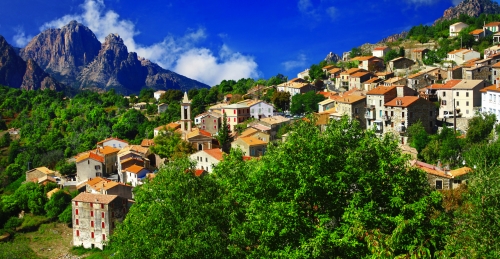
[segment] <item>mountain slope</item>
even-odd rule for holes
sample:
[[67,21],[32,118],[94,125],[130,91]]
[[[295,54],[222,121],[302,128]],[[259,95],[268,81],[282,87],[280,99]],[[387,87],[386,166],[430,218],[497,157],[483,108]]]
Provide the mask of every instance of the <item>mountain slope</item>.
[[116,34],[111,34],[106,37],[105,42],[101,44],[90,29],[79,23],[73,21],[59,29],[48,29],[35,36],[26,47],[21,50],[20,54],[25,60],[32,59],[49,74],[67,84],[80,89],[101,89],[108,90],[112,88],[124,94],[137,93],[144,87],[163,90],[172,89],[178,89],[186,91],[192,88],[209,88],[209,86],[162,68],[151,61],[139,58],[136,53],[128,51],[121,38]]
[[450,20],[454,18],[458,18],[461,14],[465,14],[472,17],[477,17],[481,14],[496,14],[500,13],[500,7],[498,3],[491,0],[464,0],[455,7],[451,7],[444,11],[443,17],[442,17],[435,21],[435,23],[444,20]]
[[65,86],[54,79],[48,74],[43,71],[33,59],[29,59],[25,62],[7,42],[1,35],[0,37],[0,84],[15,88],[19,88],[27,90],[44,89],[63,90]]

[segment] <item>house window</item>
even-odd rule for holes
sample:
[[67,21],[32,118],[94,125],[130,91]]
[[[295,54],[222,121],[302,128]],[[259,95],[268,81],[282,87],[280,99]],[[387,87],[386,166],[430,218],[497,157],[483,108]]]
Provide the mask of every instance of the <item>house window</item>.
[[429,125],[431,129],[433,126],[433,122],[431,121],[429,121]]
[[403,111],[402,113],[402,118],[406,117],[405,116],[405,113]]
[[434,116],[433,115],[433,111],[429,111],[430,117]]
[[469,101],[466,101],[466,106],[469,106]]
[[456,92],[456,96],[458,97],[459,96],[459,92]]
[[78,206],[78,201],[75,201],[75,206]]
[[206,156],[206,162],[208,162],[208,158]]
[[442,100],[441,105],[446,105],[446,100]]
[[217,129],[217,126],[214,125],[214,129]]
[[235,117],[233,121],[236,122],[236,118]]
[[466,92],[466,97],[469,97],[469,92]]
[[90,211],[90,216],[93,217],[94,216],[94,212],[92,211]]
[[93,203],[90,203],[90,207],[92,208],[93,207]]
[[105,241],[105,234],[102,234],[102,240]]
[[205,129],[205,125],[203,125],[202,127],[203,131]]
[[379,106],[382,106],[382,100],[379,100]]
[[101,209],[104,209],[104,204],[101,204]]
[[355,114],[358,114],[358,108],[355,108]]
[[94,238],[94,232],[91,232],[91,238]]
[[104,212],[101,213],[103,219],[105,216]]
[[95,168],[96,170],[100,170],[100,166],[98,165],[96,165]]
[[78,215],[78,209],[76,209],[75,214]]
[[203,125],[205,122],[204,118],[202,121]]
[[91,221],[91,227],[94,227],[94,221]]
[[236,114],[236,110],[234,110],[233,113]]
[[215,123],[216,123],[216,120],[212,121]]
[[79,219],[76,219],[75,221],[75,225],[79,225]]
[[446,97],[446,92],[444,90],[442,96],[445,97]]
[[459,101],[457,101],[456,104],[456,106],[459,106]]
[[436,188],[436,189],[440,190],[443,189],[443,184],[442,180],[436,180],[435,184]]
[[409,112],[409,118],[413,118],[413,112]]
[[76,230],[76,236],[79,237],[79,230]]
[[105,222],[102,222],[101,225],[101,226],[104,230],[105,226]]

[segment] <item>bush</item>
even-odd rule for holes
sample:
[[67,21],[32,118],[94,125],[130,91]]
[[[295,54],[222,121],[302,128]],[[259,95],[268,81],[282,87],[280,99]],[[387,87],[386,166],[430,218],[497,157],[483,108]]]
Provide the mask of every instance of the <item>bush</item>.
[[23,219],[21,219],[17,217],[11,217],[4,225],[4,229],[8,229],[15,230],[15,228],[19,227],[23,223]]

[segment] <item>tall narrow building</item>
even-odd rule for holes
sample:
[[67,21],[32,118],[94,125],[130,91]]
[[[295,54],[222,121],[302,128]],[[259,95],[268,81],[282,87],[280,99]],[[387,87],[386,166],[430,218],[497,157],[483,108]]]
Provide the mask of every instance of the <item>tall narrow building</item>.
[[187,133],[191,132],[191,106],[190,108],[191,101],[188,99],[187,92],[185,92],[184,95],[181,105],[181,129],[184,137],[186,137]]

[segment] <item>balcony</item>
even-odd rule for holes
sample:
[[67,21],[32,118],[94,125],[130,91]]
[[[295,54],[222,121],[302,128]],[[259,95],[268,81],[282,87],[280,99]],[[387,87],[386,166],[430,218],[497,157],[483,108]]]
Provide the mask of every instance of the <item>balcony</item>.
[[391,120],[391,116],[385,115],[382,117],[384,121],[390,121]]
[[375,109],[375,105],[365,105],[365,107],[368,111],[369,110]]
[[371,120],[375,119],[375,112],[371,112],[367,110],[365,113],[365,118],[367,119],[371,119]]

